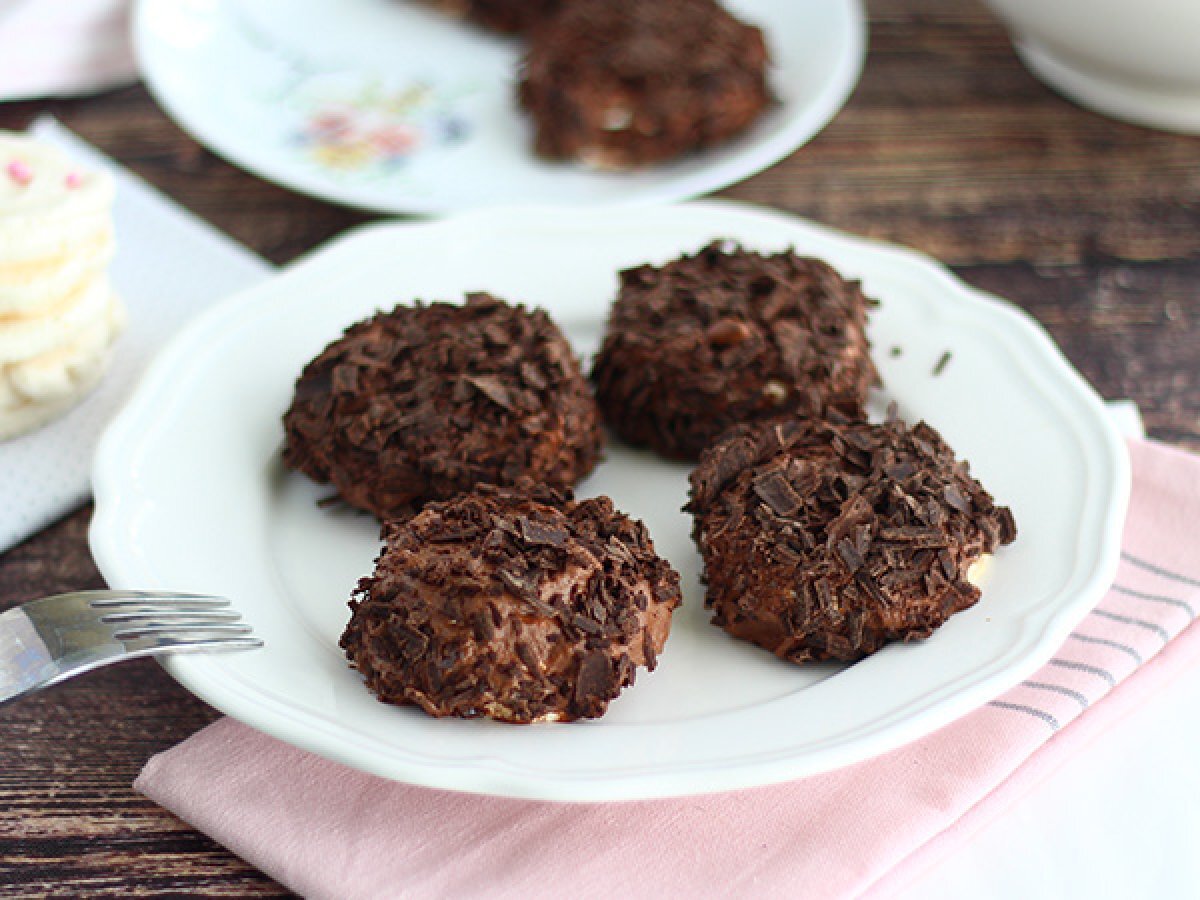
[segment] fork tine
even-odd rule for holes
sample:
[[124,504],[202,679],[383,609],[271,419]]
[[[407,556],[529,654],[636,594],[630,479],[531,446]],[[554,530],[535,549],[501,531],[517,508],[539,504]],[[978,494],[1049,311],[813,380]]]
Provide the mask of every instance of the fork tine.
[[181,640],[190,640],[212,636],[217,637],[250,635],[254,630],[247,624],[213,623],[202,621],[185,621],[183,622],[151,622],[131,624],[119,627],[113,633],[114,639],[125,642],[144,637],[152,637],[177,638]]
[[224,599],[223,597],[209,593],[145,590],[110,589],[70,592],[61,596],[82,597],[90,601],[95,600],[102,601],[112,599],[141,598],[152,599],[156,598],[177,599],[197,598],[202,599]]
[[123,642],[128,653],[142,653],[162,651],[181,652],[192,650],[242,650],[263,647],[263,641],[259,638],[247,635],[233,635],[183,639],[158,635],[129,639]]
[[96,609],[110,609],[133,608],[146,605],[187,606],[209,608],[226,608],[231,604],[228,599],[212,595],[165,592],[118,591],[104,591],[88,598],[89,605]]
[[37,598],[0,615],[0,700],[0,705],[93,669],[130,658],[154,654],[212,650],[246,650],[264,646],[226,599],[205,594],[143,591],[79,591]]
[[170,621],[178,619],[191,619],[212,622],[233,622],[241,619],[241,614],[233,609],[223,608],[197,607],[192,606],[173,608],[144,606],[131,609],[121,609],[105,613],[99,617],[99,621],[106,624],[134,623],[148,619]]

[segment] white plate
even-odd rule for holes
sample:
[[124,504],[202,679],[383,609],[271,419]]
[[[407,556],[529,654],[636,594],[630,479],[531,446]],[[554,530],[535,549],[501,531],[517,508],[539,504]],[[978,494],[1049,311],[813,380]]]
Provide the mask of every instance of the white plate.
[[[439,223],[379,225],[359,230],[201,316],[163,353],[103,441],[94,471],[93,555],[112,586],[200,590],[229,596],[266,640],[266,649],[245,654],[171,658],[166,666],[184,685],[218,708],[281,739],[379,775],[435,787],[560,800],[610,800],[708,792],[790,779],[860,760],[928,733],[998,694],[1043,664],[1106,589],[1115,571],[1129,482],[1127,454],[1098,400],[1036,324],[1013,307],[979,293],[923,257],[779,215],[719,202],[625,212],[516,209],[479,212]],[[485,721],[442,721],[375,701],[336,648],[350,593],[377,553],[377,525],[366,516],[316,506],[328,490],[281,469],[282,417],[301,366],[351,322],[402,300],[448,298],[481,288],[546,307],[585,354],[595,347],[621,266],[668,259],[718,236],[736,238],[757,249],[795,248],[828,259],[882,302],[869,325],[886,391],[907,419],[925,418],[941,430],[995,496],[1013,508],[1021,534],[990,566],[982,600],[923,643],[891,646],[855,666],[791,666],[708,625],[684,503],[687,468],[615,445],[579,493],[609,493],[620,507],[647,522],[658,549],[681,571],[686,596],[656,672],[641,675],[598,722],[518,728]],[[931,373],[947,349],[954,354],[939,377]]]
[[774,63],[769,80],[780,101],[751,131],[727,145],[672,163],[633,173],[595,173],[571,164],[547,164],[531,154],[531,128],[514,101],[514,78],[522,44],[450,20],[404,0],[138,0],[134,28],[135,45],[144,80],[169,114],[197,139],[231,161],[268,180],[325,199],[386,213],[438,213],[505,204],[602,205],[675,201],[714,191],[766,168],[811,139],[844,104],[859,77],[865,56],[866,26],[860,0],[729,0],[731,10],[765,29]]

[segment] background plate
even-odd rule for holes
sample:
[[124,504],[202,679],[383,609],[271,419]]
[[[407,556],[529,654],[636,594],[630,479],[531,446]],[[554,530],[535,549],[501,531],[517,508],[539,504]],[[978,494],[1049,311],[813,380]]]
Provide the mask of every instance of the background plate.
[[[171,658],[166,666],[184,685],[218,708],[279,738],[379,775],[434,787],[559,800],[609,800],[700,793],[791,779],[860,760],[926,734],[1012,686],[1047,660],[1112,581],[1129,485],[1127,454],[1098,400],[1037,325],[1010,305],[982,295],[923,257],[778,215],[716,202],[624,212],[515,209],[476,213],[439,223],[378,225],[354,232],[198,318],[160,357],[101,445],[94,473],[96,508],[90,539],[100,569],[112,586],[199,590],[228,595],[267,641],[266,649],[244,654]],[[585,354],[596,345],[620,267],[671,258],[716,237],[733,237],[758,250],[795,248],[830,261],[882,302],[869,327],[886,388],[874,402],[896,401],[906,419],[924,418],[940,429],[1000,502],[1012,505],[1021,533],[989,566],[983,600],[922,643],[891,646],[854,666],[791,666],[708,625],[685,503],[687,469],[617,445],[579,493],[609,493],[622,508],[647,522],[658,548],[682,572],[685,596],[656,673],[643,673],[598,722],[521,728],[484,721],[445,721],[378,703],[342,659],[336,641],[349,614],[344,602],[377,553],[377,525],[366,516],[315,505],[326,490],[281,469],[282,416],[302,365],[354,320],[412,298],[455,298],[475,288],[546,307]],[[939,377],[932,372],[947,350],[953,355]]]
[[749,132],[727,145],[672,163],[631,173],[596,173],[575,165],[545,163],[531,154],[531,127],[514,102],[514,79],[522,44],[452,21],[415,3],[386,0],[138,0],[134,28],[135,45],[144,80],[169,114],[198,140],[237,165],[286,187],[336,202],[389,213],[437,213],[513,203],[592,205],[673,201],[712,192],[766,168],[812,138],[845,103],[859,77],[865,57],[866,24],[860,0],[728,0],[731,10],[765,29],[774,64],[769,80],[780,102]]

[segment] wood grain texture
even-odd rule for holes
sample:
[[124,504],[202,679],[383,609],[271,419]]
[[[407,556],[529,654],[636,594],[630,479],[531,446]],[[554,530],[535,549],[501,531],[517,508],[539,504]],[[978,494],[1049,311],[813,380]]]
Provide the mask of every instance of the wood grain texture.
[[[1105,397],[1133,397],[1141,406],[1154,437],[1200,450],[1200,140],[1121,125],[1074,107],[1041,86],[1019,65],[1002,30],[980,4],[958,0],[872,0],[871,57],[861,84],[840,116],[810,146],[724,195],[789,210],[849,230],[914,246],[948,263],[969,282],[1014,300],[1043,322],[1071,360]],[[216,713],[178,687],[152,662],[136,662],[96,674],[3,709],[0,719],[0,896],[279,896],[284,889],[132,791],[129,785],[147,757],[174,744],[215,718]],[[138,86],[82,100],[0,105],[0,127],[19,128],[46,111],[213,224],[275,262],[285,262],[368,217],[285,191],[229,166],[185,136]],[[102,586],[85,544],[89,510],[83,509],[0,558],[0,609],[56,591]]]

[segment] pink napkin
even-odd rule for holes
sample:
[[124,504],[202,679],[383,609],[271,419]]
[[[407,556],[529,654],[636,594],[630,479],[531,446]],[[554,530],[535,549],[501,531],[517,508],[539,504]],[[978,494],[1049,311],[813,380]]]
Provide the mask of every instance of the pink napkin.
[[136,71],[129,35],[129,0],[4,0],[0,5],[0,101],[97,92],[135,79]]
[[948,851],[1126,711],[1200,656],[1200,626],[1189,627],[1200,606],[1200,555],[1189,538],[1200,515],[1200,460],[1162,445],[1133,441],[1134,488],[1117,583],[1041,671],[1008,693],[922,740],[858,765],[787,784],[705,797],[615,804],[566,805],[462,795],[402,785],[359,773],[284,744],[226,718],[149,761],[134,786],[290,888],[310,897],[448,896],[531,897],[561,895],[568,884],[573,896],[752,894],[759,897],[847,898],[868,891],[889,892]]

